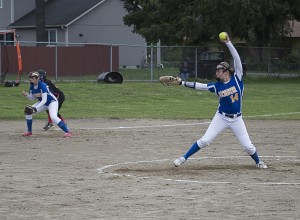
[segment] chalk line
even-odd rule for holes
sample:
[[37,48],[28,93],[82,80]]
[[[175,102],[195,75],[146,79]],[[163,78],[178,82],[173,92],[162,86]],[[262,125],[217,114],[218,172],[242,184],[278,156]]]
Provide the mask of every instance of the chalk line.
[[[130,129],[149,128],[171,127],[185,126],[189,126],[202,125],[208,124],[212,121],[204,121],[206,122],[192,123],[184,123],[170,124],[152,125],[148,125],[130,126],[125,126],[107,127],[97,127],[93,128],[89,127],[85,128],[76,128],[76,130],[111,130]],[[253,118],[266,117],[279,116],[287,115],[300,114],[300,112],[289,112],[287,113],[282,113],[266,114],[262,115],[246,116],[242,116],[245,118]]]
[[[300,185],[300,182],[270,182],[256,183],[242,182],[220,181],[200,181],[196,180],[178,179],[156,177],[155,177],[154,178],[157,179],[167,181],[172,181],[180,183],[187,183],[208,184],[228,184],[237,185],[235,184],[242,185],[274,185]],[[106,169],[113,167],[130,164],[151,163],[156,163],[170,161],[170,159],[163,159],[159,160],[137,161],[134,162],[132,161],[127,162],[108,165],[102,167],[97,169],[98,174],[103,174],[107,173],[118,176],[124,176],[133,177],[141,179],[150,179],[150,177],[144,176],[146,177],[138,177],[133,175],[127,174],[121,174],[113,172],[105,172]],[[213,159],[226,159],[245,158],[249,158],[249,156],[220,156],[218,157],[207,157],[193,158],[189,158],[189,160],[194,160]],[[267,158],[282,159],[289,158],[294,159],[296,162],[298,158],[297,156],[261,156],[261,158]],[[153,179],[153,178],[152,176],[151,179]]]

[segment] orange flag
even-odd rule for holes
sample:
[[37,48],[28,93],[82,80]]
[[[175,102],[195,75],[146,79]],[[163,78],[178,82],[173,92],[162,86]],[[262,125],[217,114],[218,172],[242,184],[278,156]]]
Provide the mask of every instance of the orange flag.
[[18,61],[18,75],[17,80],[21,79],[20,78],[20,75],[22,71],[22,60],[20,48],[19,43],[18,41],[16,44],[17,55]]

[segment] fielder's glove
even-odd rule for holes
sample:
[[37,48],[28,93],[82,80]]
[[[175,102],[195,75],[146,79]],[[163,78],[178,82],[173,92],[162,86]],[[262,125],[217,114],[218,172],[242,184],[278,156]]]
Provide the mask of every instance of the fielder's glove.
[[163,76],[159,78],[160,82],[164,85],[170,86],[175,85],[181,85],[182,83],[182,79],[180,77],[172,76]]
[[24,110],[24,114],[27,115],[32,115],[32,114],[37,112],[37,109],[36,108],[29,105],[27,105]]

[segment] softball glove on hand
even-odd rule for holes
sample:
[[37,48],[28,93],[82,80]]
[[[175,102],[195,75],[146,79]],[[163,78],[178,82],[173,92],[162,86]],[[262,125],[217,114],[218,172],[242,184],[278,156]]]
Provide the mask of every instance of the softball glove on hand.
[[32,114],[37,112],[37,109],[36,108],[29,105],[27,105],[24,110],[24,114],[27,115],[32,115]]
[[182,84],[182,79],[180,77],[172,76],[163,76],[159,78],[159,80],[162,84],[167,86],[180,85]]

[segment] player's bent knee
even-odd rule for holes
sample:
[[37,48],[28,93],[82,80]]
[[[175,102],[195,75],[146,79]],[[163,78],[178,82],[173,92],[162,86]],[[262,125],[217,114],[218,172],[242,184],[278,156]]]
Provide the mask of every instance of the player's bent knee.
[[57,124],[62,120],[56,116],[57,117],[53,117],[53,119],[51,116],[51,120],[56,124]]
[[210,144],[203,141],[200,139],[196,141],[198,142],[197,143],[200,148],[203,148],[209,145]]

